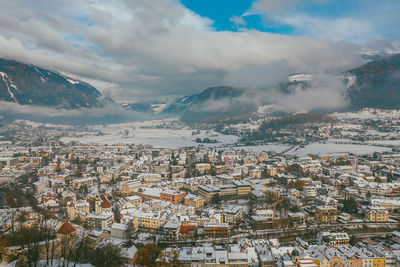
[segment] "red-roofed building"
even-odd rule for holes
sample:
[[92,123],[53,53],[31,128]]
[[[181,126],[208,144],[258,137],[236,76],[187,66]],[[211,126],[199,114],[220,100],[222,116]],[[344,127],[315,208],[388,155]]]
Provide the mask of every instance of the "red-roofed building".
[[100,199],[103,201],[107,200],[107,199],[104,195],[100,195]]
[[99,199],[95,201],[95,212],[96,214],[112,212],[111,204],[109,200],[103,195],[101,195]]
[[110,209],[111,207],[111,203],[106,199],[102,201],[101,206],[102,209]]
[[62,236],[71,235],[75,233],[76,231],[76,229],[67,221],[63,223],[59,226],[57,233],[57,237],[61,238]]
[[182,225],[180,226],[180,230],[179,232],[180,238],[185,239],[193,238],[195,234],[196,230],[196,226],[194,225]]

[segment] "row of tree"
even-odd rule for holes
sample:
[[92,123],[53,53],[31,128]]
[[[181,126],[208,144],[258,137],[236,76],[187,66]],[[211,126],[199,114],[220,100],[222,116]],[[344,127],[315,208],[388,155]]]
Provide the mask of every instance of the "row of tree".
[[75,266],[79,263],[89,263],[95,266],[112,266],[118,267],[123,265],[123,259],[121,256],[121,248],[109,245],[101,247],[96,247],[85,234],[81,235],[73,233],[56,236],[57,224],[49,214],[40,214],[34,218],[30,218],[27,213],[22,210],[13,210],[11,226],[6,233],[0,236],[0,259],[8,262],[17,261],[17,266],[23,266],[34,267],[39,266],[39,262],[45,262],[46,266],[56,264],[59,266]]

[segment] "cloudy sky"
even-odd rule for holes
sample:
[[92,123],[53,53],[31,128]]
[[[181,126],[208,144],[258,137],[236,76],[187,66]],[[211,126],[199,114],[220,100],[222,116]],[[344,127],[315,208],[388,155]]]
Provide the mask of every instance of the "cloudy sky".
[[56,70],[91,83],[103,92],[119,100],[145,99],[171,95],[188,95],[200,92],[210,86],[226,85],[263,86],[294,72],[306,72],[314,74],[329,74],[338,73],[362,63],[359,53],[363,51],[377,51],[381,53],[400,53],[400,0],[176,0],[16,0],[10,1],[2,0],[0,16],[0,57],[17,60]]

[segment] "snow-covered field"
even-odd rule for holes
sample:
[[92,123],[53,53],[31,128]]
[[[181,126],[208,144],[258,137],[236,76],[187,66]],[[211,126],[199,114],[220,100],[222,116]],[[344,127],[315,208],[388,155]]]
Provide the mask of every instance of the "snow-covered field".
[[[174,148],[200,145],[194,141],[197,137],[203,139],[206,137],[220,141],[219,143],[201,144],[210,147],[221,147],[227,145],[234,145],[238,140],[238,136],[220,134],[214,131],[201,130],[199,134],[193,134],[194,130],[177,122],[176,119],[165,119],[150,121],[104,125],[92,126],[79,132],[75,132],[61,139],[62,142],[78,141],[82,143],[116,144],[120,143],[131,144],[148,144],[160,148]],[[370,154],[376,152],[381,152],[390,151],[392,147],[385,147],[382,145],[395,146],[400,146],[400,140],[390,141],[369,141],[362,144],[355,144],[351,140],[343,138],[344,139],[331,139],[325,143],[313,143],[303,147],[297,146],[285,153],[293,155],[304,156],[309,154],[322,155],[340,155],[349,153],[360,154]],[[400,114],[400,111],[379,111],[366,109],[356,113],[339,113],[333,114],[340,118],[345,120],[334,127],[340,128],[344,136],[352,136],[357,135],[362,126],[359,122],[355,123],[346,121],[350,118],[365,119],[380,117],[392,117]],[[256,152],[269,151],[274,151],[280,154],[292,146],[284,144],[269,143],[271,144],[256,146],[230,147],[236,150],[243,150]],[[371,130],[366,133],[374,135],[389,135],[386,133],[381,133],[374,130]],[[251,125],[237,125],[238,128],[247,128]],[[255,121],[251,126],[258,127],[258,125]]]
[[391,151],[391,148],[386,147],[382,147],[370,145],[341,144],[331,143],[325,143],[327,144],[319,143],[314,143],[308,145],[303,148],[297,147],[287,152],[287,154],[299,156],[305,156],[309,154],[318,155],[322,156],[323,155],[341,155],[349,153],[352,153],[360,155],[365,154],[370,154],[376,152],[380,152]]
[[273,143],[269,144],[256,146],[244,146],[232,147],[232,149],[237,150],[251,151],[252,152],[259,153],[265,151],[273,151],[279,153],[283,152],[284,151],[289,148],[290,148],[290,145],[280,144],[274,144]]
[[342,129],[346,131],[347,129],[347,131],[356,130],[362,129],[362,125],[358,124],[343,123],[339,123],[335,125],[335,129],[336,128]]
[[399,118],[400,116],[400,110],[383,110],[368,108],[366,108],[358,112],[333,113],[332,115],[337,118],[340,119],[358,119],[365,120],[369,119],[386,118]]
[[373,141],[368,141],[369,144],[386,145],[395,146],[400,146],[400,140],[375,140]]
[[132,144],[147,144],[162,148],[170,148],[192,146],[199,145],[195,141],[196,138],[204,139],[206,137],[220,141],[219,143],[211,144],[203,144],[206,146],[219,146],[236,142],[238,138],[236,136],[228,135],[222,135],[213,131],[201,131],[200,134],[192,135],[193,130],[188,128],[177,129],[155,128],[154,127],[165,122],[166,121],[145,121],[147,122],[130,123],[116,124],[90,127],[94,130],[101,131],[104,135],[97,136],[92,133],[83,134],[78,132],[77,136],[64,137],[60,140],[67,143],[73,141],[78,141],[82,143],[118,144],[119,143]]
[[[314,143],[307,145],[303,147],[297,146],[285,153],[286,154],[294,155],[299,156],[305,156],[310,154],[323,156],[324,155],[343,155],[348,153],[352,153],[360,155],[366,154],[370,154],[376,152],[380,152],[391,151],[391,148],[371,145],[344,144],[336,143],[336,141],[346,141],[344,140],[337,140],[335,139],[325,144],[321,143]],[[281,153],[291,147],[290,145],[280,144],[268,144],[266,145],[254,146],[232,147],[232,149],[250,151],[258,153],[264,151],[274,151],[278,153]]]
[[[160,148],[174,148],[200,145],[194,141],[197,137],[203,139],[207,137],[211,139],[216,139],[220,143],[208,144],[203,144],[204,146],[219,147],[230,144],[233,144],[238,141],[238,137],[231,135],[223,135],[213,131],[207,131],[203,130],[198,134],[192,135],[193,130],[187,127],[169,128],[164,128],[168,125],[174,125],[169,120],[158,120],[156,121],[151,121],[105,125],[94,126],[90,127],[91,131],[77,132],[72,136],[64,137],[60,140],[66,143],[73,141],[78,141],[82,143],[116,144],[120,143],[131,144],[148,144]],[[379,146],[375,146],[371,143],[365,145],[351,144],[338,144],[337,141],[349,141],[332,139],[326,143],[315,143],[307,145],[303,148],[298,146],[287,152],[288,154],[302,156],[310,154],[321,155],[339,155],[348,153],[363,154],[369,154],[375,152],[391,151],[391,148]],[[233,149],[257,152],[268,151],[273,151],[280,153],[291,147],[291,145],[270,143],[272,144],[256,146],[232,147]],[[382,143],[396,145],[400,145],[400,141],[385,141],[381,143],[377,141],[377,145]],[[155,127],[163,124],[163,127]]]

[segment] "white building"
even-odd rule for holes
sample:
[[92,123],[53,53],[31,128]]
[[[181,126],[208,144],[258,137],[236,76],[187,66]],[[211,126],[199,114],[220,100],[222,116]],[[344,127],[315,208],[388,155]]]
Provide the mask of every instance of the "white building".
[[111,236],[112,238],[125,239],[127,234],[128,226],[125,224],[117,223],[113,223],[111,227]]
[[314,198],[317,197],[317,188],[313,185],[308,185],[304,187],[303,191],[303,195],[306,197]]

